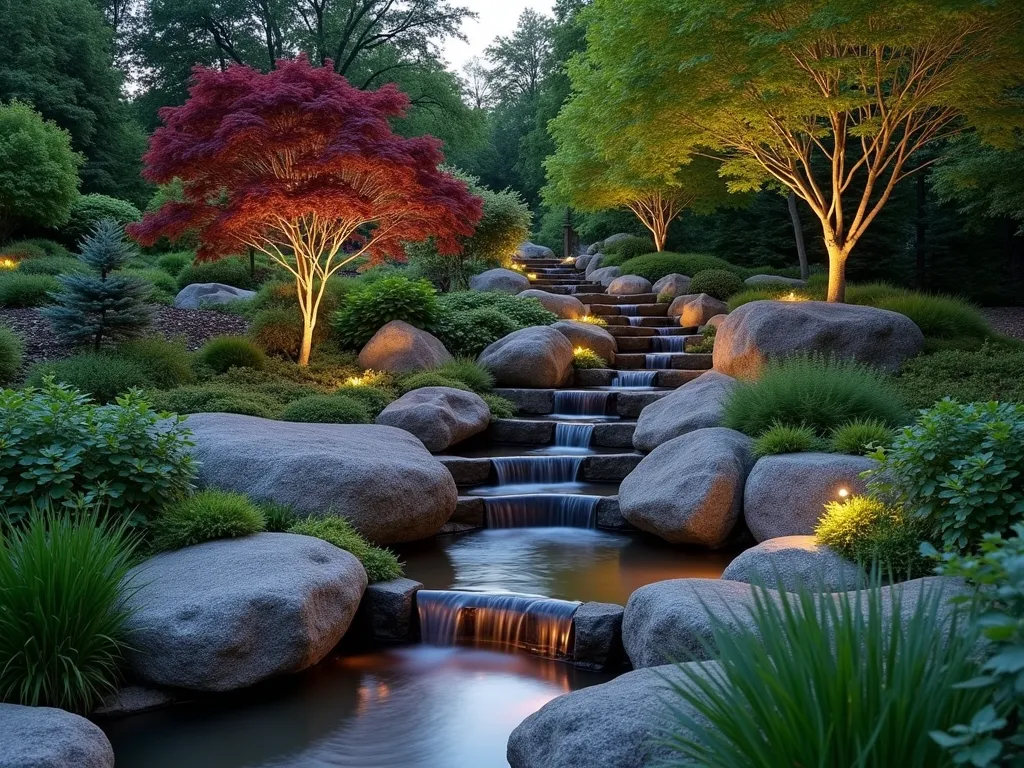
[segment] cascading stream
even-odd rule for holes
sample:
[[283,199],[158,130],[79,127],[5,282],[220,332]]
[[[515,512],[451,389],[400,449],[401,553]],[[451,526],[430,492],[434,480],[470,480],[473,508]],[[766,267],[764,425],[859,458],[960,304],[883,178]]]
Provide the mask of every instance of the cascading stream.
[[632,316],[627,318],[630,326],[633,327],[641,327],[644,318],[637,316]]
[[672,358],[671,354],[645,354],[645,368],[650,369],[656,369],[658,370],[671,368]]
[[619,371],[612,380],[611,386],[615,388],[647,388],[655,386],[657,371],[651,370],[642,370],[640,371]]
[[597,496],[562,494],[540,494],[489,498],[484,499],[486,527],[499,529],[548,527],[597,528],[597,507],[602,497]]
[[686,336],[655,336],[650,339],[652,349],[656,352],[681,353],[685,351]]
[[564,390],[566,391],[555,391],[553,403],[554,411],[551,415],[556,418],[561,417],[604,416],[607,412],[610,393],[602,391],[590,391]]
[[594,430],[594,424],[578,424],[559,422],[555,428],[555,438],[554,443],[556,447],[584,449],[590,447]]
[[560,483],[574,483],[576,479],[584,457],[576,456],[514,456],[512,457],[496,457],[491,460],[497,476],[498,485],[548,485]]

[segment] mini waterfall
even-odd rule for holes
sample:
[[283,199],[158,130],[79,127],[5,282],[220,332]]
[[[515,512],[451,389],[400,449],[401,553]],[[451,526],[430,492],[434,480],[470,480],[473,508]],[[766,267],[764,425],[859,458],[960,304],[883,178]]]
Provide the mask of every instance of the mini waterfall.
[[618,305],[619,315],[624,316],[638,316],[639,305],[631,305],[622,304]]
[[648,369],[666,369],[670,368],[672,360],[671,354],[645,354],[645,367]]
[[596,513],[600,497],[595,496],[568,494],[538,494],[489,498],[485,498],[485,527],[498,529],[548,527],[596,528]]
[[606,416],[610,393],[603,391],[590,391],[567,390],[554,392],[553,411],[552,417]]
[[492,459],[499,485],[513,485],[569,483],[575,483],[583,458],[578,456],[514,456],[512,457],[496,457]]
[[633,327],[641,327],[643,322],[644,318],[639,316],[631,316],[627,318],[630,326]]
[[594,424],[578,424],[558,422],[555,428],[555,438],[554,443],[556,447],[585,449],[590,447],[594,429]]
[[484,593],[432,590],[420,590],[416,596],[423,643],[434,645],[470,645],[478,647],[497,647],[504,650],[519,650],[554,658],[570,658],[572,653],[573,617],[580,603],[518,594]]
[[679,326],[659,327],[654,329],[658,335],[664,336],[668,336],[673,335],[675,331],[680,327]]
[[641,388],[654,387],[657,371],[653,370],[641,370],[639,371],[619,371],[612,380],[611,386],[617,388],[629,388],[636,387]]
[[683,353],[685,349],[686,336],[680,336],[657,336],[651,338],[651,348],[656,352]]

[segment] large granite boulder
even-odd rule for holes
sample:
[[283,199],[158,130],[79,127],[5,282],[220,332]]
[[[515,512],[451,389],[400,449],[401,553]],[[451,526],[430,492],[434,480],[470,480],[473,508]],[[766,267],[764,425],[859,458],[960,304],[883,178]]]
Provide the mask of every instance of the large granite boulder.
[[721,372],[738,377],[756,378],[767,361],[786,358],[799,353],[818,353],[844,360],[855,360],[891,373],[898,371],[904,361],[918,354],[925,344],[923,334],[913,321],[901,314],[872,307],[812,301],[754,301],[739,307],[719,326],[714,349],[714,367]]
[[627,233],[616,233],[603,240],[601,244],[601,248],[606,248],[620,241],[634,237],[634,235]]
[[470,289],[485,292],[500,292],[515,295],[530,288],[530,281],[524,274],[512,270],[501,268],[495,268],[474,276],[470,278]]
[[574,320],[587,315],[586,306],[575,296],[555,294],[543,290],[529,289],[518,294],[518,298],[532,298],[536,300],[546,309],[563,319]]
[[633,438],[633,446],[642,451],[649,452],[672,439],[700,429],[722,426],[725,403],[736,385],[736,379],[713,371],[707,371],[674,391],[644,407],[638,419]]
[[348,629],[367,584],[366,572],[355,556],[318,538],[282,533],[264,533],[238,539],[217,540],[154,556],[132,569],[129,576],[138,588],[129,598],[130,665],[136,677],[151,683],[200,691],[225,691],[243,688],[275,676],[301,671],[319,662],[334,648]]
[[593,254],[587,254],[579,255],[575,261],[574,266],[577,271],[585,272],[587,266],[593,258]]
[[706,294],[688,294],[676,297],[669,306],[668,313],[669,317],[679,317],[681,327],[697,327],[705,325],[714,316],[728,312],[728,308],[725,303]]
[[193,432],[194,454],[199,463],[198,485],[245,493],[258,501],[271,501],[292,506],[298,514],[338,515],[350,520],[361,533],[379,545],[418,540],[434,535],[454,513],[457,502],[456,487],[448,470],[409,432],[389,426],[291,423],[233,414],[204,413],[187,416],[186,425]]
[[522,259],[551,259],[556,258],[554,251],[548,247],[535,244],[531,242],[527,242],[518,246],[516,252],[516,256]]
[[454,359],[437,338],[428,332],[417,328],[401,320],[394,320],[381,327],[361,350],[358,359],[361,368],[396,373],[407,373],[432,369],[451,361]]
[[841,500],[840,490],[845,490],[850,494],[864,493],[865,484],[859,475],[875,466],[875,462],[869,458],[839,454],[807,452],[769,456],[757,461],[747,478],[744,494],[744,517],[753,536],[759,542],[784,536],[811,535],[824,511],[825,502]]
[[413,434],[432,452],[439,452],[486,430],[490,422],[490,411],[486,402],[475,393],[447,387],[423,387],[409,392],[386,407],[376,419],[376,423],[402,429]]
[[752,463],[751,455],[752,439],[736,431],[719,427],[697,430],[665,442],[654,449],[620,484],[619,505],[622,516],[634,526],[676,544],[684,543],[718,547],[725,543],[740,518],[744,483]]
[[860,566],[843,558],[828,547],[818,544],[814,536],[786,536],[767,540],[743,552],[732,561],[722,574],[721,579],[755,584],[775,589],[780,588],[786,591],[795,591],[804,588],[834,592],[852,590],[864,583],[865,572]]
[[560,321],[552,326],[566,337],[574,349],[580,347],[591,350],[610,363],[614,362],[617,349],[616,339],[604,328],[591,323]]
[[621,275],[621,268],[617,266],[610,266],[591,270],[588,266],[587,280],[592,282],[601,284],[602,286],[607,287],[617,278]]
[[499,386],[549,388],[563,386],[571,379],[573,371],[573,346],[561,332],[550,326],[535,326],[516,331],[488,346],[478,358],[478,362],[492,372]]
[[[625,650],[635,668],[653,667],[681,660],[705,660],[714,649],[713,634],[714,620],[731,632],[756,627],[751,612],[755,603],[755,587],[749,584],[719,579],[676,579],[649,584],[633,592],[626,606],[623,623],[623,639]],[[894,595],[899,597],[899,621],[907,621],[923,597],[940,595],[942,600],[941,619],[947,622],[955,610],[948,602],[948,598],[971,594],[971,589],[960,580],[943,577],[928,577],[881,588],[884,620],[892,620]],[[764,588],[762,593],[771,600],[797,600],[796,596]]]
[[673,298],[680,296],[688,295],[690,291],[691,277],[677,273],[672,273],[663,277],[654,283],[652,291],[660,296],[663,294]]
[[[592,256],[585,268],[585,276],[589,279],[594,272],[602,267],[605,256],[599,253]],[[621,275],[621,269],[619,273]]]
[[101,729],[85,718],[56,708],[23,706],[11,704],[0,704],[0,768],[114,768],[115,758],[112,747]]
[[631,295],[644,294],[652,292],[652,285],[649,280],[643,277],[635,275],[623,275],[614,279],[607,287],[607,293],[610,295]]
[[218,283],[197,283],[186,286],[176,296],[173,303],[174,307],[182,309],[198,309],[220,305],[240,300],[247,301],[255,298],[256,292]]
[[749,277],[744,280],[745,284],[750,286],[777,285],[790,286],[796,288],[802,288],[808,286],[805,280],[774,275],[759,274]]
[[[679,756],[660,743],[660,730],[665,729],[679,730],[678,722],[670,713],[665,701],[672,701],[692,716],[698,717],[673,691],[673,686],[689,687],[692,683],[675,664],[633,671],[606,683],[581,689],[555,698],[525,720],[512,732],[508,744],[507,757],[511,768],[648,768]],[[717,662],[697,662],[686,665],[705,677],[717,673]]]

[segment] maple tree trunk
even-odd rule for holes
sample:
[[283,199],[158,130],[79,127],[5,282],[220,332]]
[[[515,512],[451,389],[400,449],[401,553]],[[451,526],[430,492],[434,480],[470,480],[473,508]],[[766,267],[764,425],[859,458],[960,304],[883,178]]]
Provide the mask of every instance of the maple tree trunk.
[[303,332],[298,361],[298,366],[303,367],[308,366],[311,354],[313,333],[315,325],[315,320],[304,316],[303,321]]
[[847,259],[849,254],[849,248],[843,248],[826,236],[826,244],[829,260],[829,275],[827,301],[832,302],[845,302],[846,282],[845,272]]

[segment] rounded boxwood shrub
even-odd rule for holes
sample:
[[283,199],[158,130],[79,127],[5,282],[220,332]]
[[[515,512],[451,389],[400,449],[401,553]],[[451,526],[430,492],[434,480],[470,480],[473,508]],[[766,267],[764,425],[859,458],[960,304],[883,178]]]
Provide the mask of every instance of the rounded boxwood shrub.
[[30,308],[43,306],[53,302],[50,294],[59,290],[60,286],[54,276],[42,274],[27,274],[18,270],[9,272],[0,273],[0,308]]
[[220,283],[247,290],[255,290],[267,275],[266,271],[257,270],[257,274],[253,276],[248,263],[237,257],[230,257],[208,262],[203,262],[186,265],[179,273],[177,277],[177,287],[182,289],[191,284],[204,283]]
[[690,292],[694,294],[703,293],[723,301],[744,290],[744,281],[733,272],[720,269],[711,269],[698,272],[693,276],[690,287]]
[[490,411],[492,420],[513,418],[518,414],[518,409],[514,402],[510,400],[492,393],[486,393],[481,395],[482,399],[486,402]]
[[231,368],[250,368],[258,370],[264,368],[266,361],[263,351],[246,338],[234,336],[222,336],[210,340],[200,349],[197,355],[199,362],[218,373],[225,373]]
[[264,530],[265,520],[261,509],[243,494],[211,489],[203,491],[165,506],[151,524],[153,548],[159,551],[175,550],[216,539],[234,538],[255,534]]
[[925,528],[919,521],[906,514],[898,507],[871,496],[851,496],[844,500],[825,504],[825,512],[815,529],[815,537],[819,543],[829,547],[842,556],[870,568],[878,568],[885,577],[891,575],[898,580],[928,575],[934,566],[920,554],[920,544],[925,538]]
[[52,377],[56,383],[69,386],[89,396],[100,403],[111,403],[132,389],[143,389],[153,385],[154,380],[146,366],[142,362],[112,353],[90,353],[75,355],[58,361],[35,364],[30,370],[25,382],[30,386],[41,387],[47,378]]
[[70,219],[62,230],[71,240],[77,241],[89,235],[101,220],[112,219],[123,227],[142,218],[142,212],[130,202],[102,194],[86,194],[78,197],[72,205]]
[[519,324],[499,309],[486,307],[444,316],[439,322],[436,329],[436,335],[450,353],[458,357],[476,358],[488,345],[521,328]]
[[655,253],[656,249],[652,240],[646,237],[630,236],[630,237],[622,239],[602,248],[601,252],[608,257],[614,256],[619,264],[627,260],[646,254]]
[[705,254],[683,254],[667,252],[642,255],[625,261],[620,266],[624,275],[638,275],[644,277],[653,283],[669,274],[676,273],[691,276],[706,270],[723,270],[735,273],[741,278],[746,276],[746,270],[717,257]]
[[85,271],[84,265],[77,259],[69,257],[56,257],[46,256],[41,258],[21,261],[17,269],[18,273],[29,275],[47,275],[54,276],[81,272]]
[[361,349],[380,328],[393,320],[401,320],[421,329],[431,330],[438,319],[438,303],[433,286],[425,280],[413,280],[400,276],[384,278],[359,288],[348,295],[339,311],[334,315],[332,326],[339,344],[346,349]]
[[[156,266],[162,270],[173,278],[177,278],[185,268],[193,263],[195,257],[195,253],[184,251],[164,254],[157,259]],[[177,287],[177,282],[175,279],[175,284]]]
[[204,386],[187,386],[165,391],[150,392],[148,395],[154,407],[162,411],[180,414],[205,413],[228,413],[253,416],[264,418],[275,418],[280,414],[281,404],[266,394],[235,389],[225,386],[208,385]]
[[518,329],[537,325],[551,325],[559,320],[558,316],[544,308],[535,298],[522,298],[499,292],[485,292],[467,291],[447,294],[440,297],[439,302],[443,314],[455,314],[480,309],[496,309],[515,323]]
[[432,371],[425,371],[401,377],[398,382],[400,394],[405,394],[416,389],[428,387],[445,387],[468,391],[472,391],[470,387],[461,381]]
[[281,417],[284,421],[311,423],[365,424],[372,422],[369,409],[365,403],[353,397],[339,394],[321,394],[307,396],[286,405]]
[[602,369],[608,367],[608,362],[594,351],[584,348],[578,348],[574,350],[573,361],[573,365],[578,369]]
[[154,299],[168,302],[172,302],[178,292],[177,284],[174,278],[161,269],[151,267],[143,269],[132,269],[124,270],[122,274],[137,276],[148,282],[152,287]]
[[364,565],[369,582],[385,581],[398,578],[403,574],[402,566],[396,555],[389,550],[370,544],[346,519],[332,515],[327,515],[322,517],[309,517],[294,524],[288,529],[288,533],[310,536],[324,540],[354,555]]
[[375,386],[359,385],[355,386],[347,385],[337,389],[335,394],[358,401],[366,407],[371,419],[375,419],[380,413],[385,408],[395,399],[391,393],[384,389]]
[[9,244],[0,249],[0,253],[7,253],[11,250],[26,250],[30,249],[34,253],[41,252],[42,257],[55,259],[66,258],[73,258],[72,254],[62,245],[56,241],[44,238],[31,238],[29,239],[23,239]]
[[147,385],[161,389],[170,389],[191,383],[195,377],[191,364],[191,360],[183,340],[169,341],[160,337],[153,336],[125,342],[118,348],[117,356],[139,364],[146,370],[148,379]]
[[23,345],[20,337],[8,328],[0,326],[0,386],[8,384],[16,377],[21,367],[23,356]]
[[775,423],[757,437],[754,444],[753,454],[758,458],[780,454],[818,451],[823,449],[824,443],[812,428],[802,425],[791,425]]
[[838,453],[857,455],[863,455],[871,450],[888,446],[894,437],[894,431],[891,426],[887,425],[876,419],[855,419],[836,428],[829,437],[832,450]]

